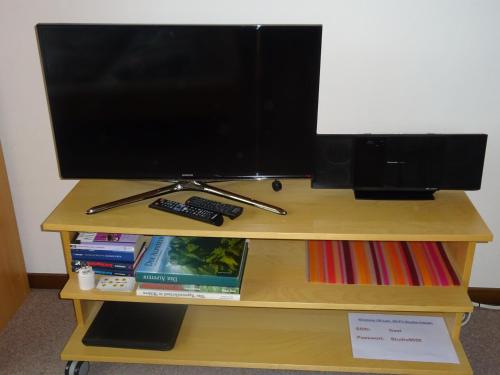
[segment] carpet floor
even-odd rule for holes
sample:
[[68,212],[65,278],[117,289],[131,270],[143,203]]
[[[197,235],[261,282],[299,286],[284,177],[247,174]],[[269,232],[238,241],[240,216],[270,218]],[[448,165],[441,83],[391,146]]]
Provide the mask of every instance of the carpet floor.
[[[45,375],[64,374],[65,362],[60,360],[59,355],[75,326],[72,302],[59,299],[57,290],[33,289],[27,299],[7,326],[0,334],[0,375],[33,374]],[[480,375],[500,375],[500,311],[476,308],[468,324],[462,328],[461,340],[475,374]],[[317,375],[326,373],[314,372],[269,370],[227,368],[214,368],[187,366],[174,366],[142,365],[115,363],[101,363],[91,362],[89,375],[130,375],[134,374],[165,375]]]

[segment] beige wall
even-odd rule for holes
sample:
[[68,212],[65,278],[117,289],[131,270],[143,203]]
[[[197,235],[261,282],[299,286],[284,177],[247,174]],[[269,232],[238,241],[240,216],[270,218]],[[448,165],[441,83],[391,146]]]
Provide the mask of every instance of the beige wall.
[[[319,23],[324,25],[319,115],[319,132],[357,133],[362,132],[484,132],[490,134],[482,191],[469,193],[495,233],[500,233],[500,215],[498,211],[500,129],[500,49],[497,44],[500,39],[500,1],[434,0],[322,1],[262,0],[258,1],[148,0],[47,0],[43,1],[3,0],[0,4],[0,135],[4,150],[28,272],[63,273],[64,267],[58,235],[40,231],[40,224],[75,182],[59,180],[34,30],[34,24],[41,22],[188,23],[254,24]],[[480,245],[472,276],[472,286],[500,287],[500,273],[496,270],[500,255],[494,244]]]

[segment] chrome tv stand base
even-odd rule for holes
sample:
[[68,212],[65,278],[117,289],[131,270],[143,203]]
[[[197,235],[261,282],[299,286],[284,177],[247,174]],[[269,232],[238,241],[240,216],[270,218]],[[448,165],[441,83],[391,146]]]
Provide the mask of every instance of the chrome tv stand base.
[[192,181],[180,181],[173,184],[149,191],[121,199],[89,208],[86,212],[88,214],[93,214],[124,205],[167,194],[182,191],[196,191],[203,192],[219,196],[275,213],[281,215],[286,215],[287,213],[284,209],[271,205],[243,196],[221,189],[213,187],[205,183],[194,180]]

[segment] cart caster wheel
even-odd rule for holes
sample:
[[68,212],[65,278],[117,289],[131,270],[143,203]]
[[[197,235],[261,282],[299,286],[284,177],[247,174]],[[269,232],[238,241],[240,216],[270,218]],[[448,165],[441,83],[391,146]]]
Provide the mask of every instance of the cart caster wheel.
[[79,361],[68,361],[65,368],[64,374],[67,375],[87,375],[89,371],[89,362]]

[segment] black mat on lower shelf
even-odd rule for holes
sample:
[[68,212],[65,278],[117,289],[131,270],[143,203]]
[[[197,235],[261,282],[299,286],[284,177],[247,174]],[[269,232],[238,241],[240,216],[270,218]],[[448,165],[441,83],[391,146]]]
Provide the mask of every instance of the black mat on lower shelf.
[[82,340],[85,345],[124,348],[159,350],[165,351],[173,349],[188,305],[121,302],[105,301],[101,308]]

